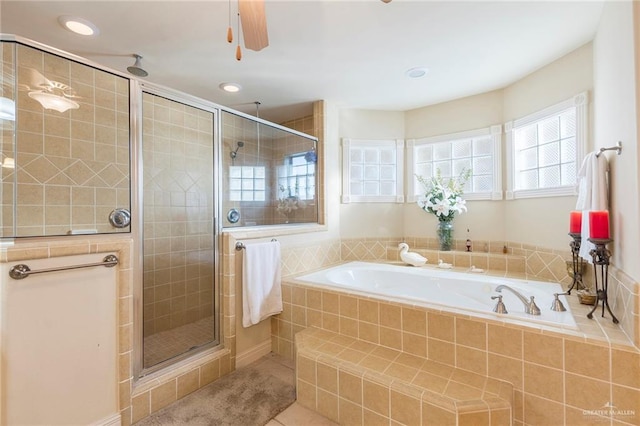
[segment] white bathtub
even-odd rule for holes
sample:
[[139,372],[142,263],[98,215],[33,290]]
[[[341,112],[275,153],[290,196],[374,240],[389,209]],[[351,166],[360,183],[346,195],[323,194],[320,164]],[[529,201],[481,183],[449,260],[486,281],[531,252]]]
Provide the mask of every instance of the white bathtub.
[[[497,318],[511,322],[526,323],[530,325],[541,324],[563,328],[578,329],[565,296],[559,296],[566,309],[564,313],[550,310],[555,294],[564,292],[559,283],[554,283],[506,278],[473,273],[455,272],[434,267],[415,267],[363,262],[351,262],[297,277],[297,280],[314,285],[333,287],[385,300],[390,300],[476,316]],[[526,297],[535,296],[535,301],[541,311],[541,315],[532,315],[524,313],[524,305],[514,294],[507,290],[498,293],[494,289],[501,284],[506,285],[516,290]],[[508,314],[499,314],[492,312],[497,302],[490,297],[502,294]]]

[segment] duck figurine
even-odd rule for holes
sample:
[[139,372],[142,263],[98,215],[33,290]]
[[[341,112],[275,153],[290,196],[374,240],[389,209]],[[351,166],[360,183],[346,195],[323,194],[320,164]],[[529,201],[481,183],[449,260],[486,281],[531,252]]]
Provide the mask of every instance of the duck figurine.
[[409,248],[408,244],[404,243],[400,243],[398,247],[400,251],[400,257],[402,261],[410,265],[415,266],[420,266],[424,265],[427,261],[427,259],[417,253],[413,252],[408,252]]
[[445,269],[450,269],[452,268],[452,264],[444,262],[442,261],[444,260],[440,259],[438,261],[438,268]]

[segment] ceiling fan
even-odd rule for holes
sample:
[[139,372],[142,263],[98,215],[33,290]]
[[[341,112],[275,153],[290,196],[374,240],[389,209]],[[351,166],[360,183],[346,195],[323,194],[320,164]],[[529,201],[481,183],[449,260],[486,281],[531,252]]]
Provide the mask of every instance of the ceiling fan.
[[[264,0],[238,0],[238,15],[239,19],[238,26],[241,26],[244,40],[245,47],[250,50],[259,51],[269,45]],[[230,44],[233,40],[233,34],[231,26],[231,18],[227,34],[227,40]],[[242,55],[239,40],[236,50],[236,59],[241,60]]]

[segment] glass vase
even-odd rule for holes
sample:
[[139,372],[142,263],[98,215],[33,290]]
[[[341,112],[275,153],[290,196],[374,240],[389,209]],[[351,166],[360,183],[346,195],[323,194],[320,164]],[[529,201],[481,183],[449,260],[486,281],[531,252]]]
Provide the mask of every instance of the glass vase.
[[449,251],[452,249],[453,241],[453,226],[452,222],[444,221],[438,221],[437,234],[439,242],[440,251]]

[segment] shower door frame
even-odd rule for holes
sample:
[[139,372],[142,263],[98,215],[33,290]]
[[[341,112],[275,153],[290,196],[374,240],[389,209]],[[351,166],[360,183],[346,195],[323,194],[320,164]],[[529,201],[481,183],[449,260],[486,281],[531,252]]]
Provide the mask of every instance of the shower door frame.
[[[133,358],[131,364],[134,383],[143,378],[151,378],[167,370],[188,362],[192,356],[199,354],[203,355],[222,349],[221,334],[221,314],[220,310],[221,290],[219,251],[219,237],[221,231],[218,218],[220,185],[219,172],[221,117],[220,106],[196,97],[164,87],[131,79],[130,92],[131,145],[132,179],[132,232],[134,252],[133,278]],[[213,145],[212,172],[213,192],[212,196],[213,208],[212,226],[213,262],[213,295],[214,339],[205,345],[170,358],[148,368],[144,368],[143,355],[144,346],[143,335],[143,279],[144,243],[143,162],[143,93],[160,97],[211,113],[213,117]]]

